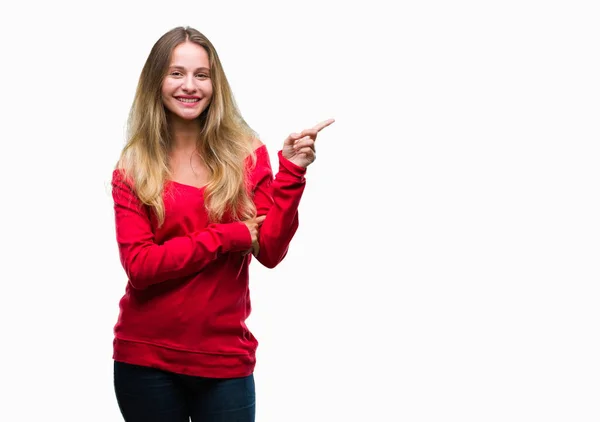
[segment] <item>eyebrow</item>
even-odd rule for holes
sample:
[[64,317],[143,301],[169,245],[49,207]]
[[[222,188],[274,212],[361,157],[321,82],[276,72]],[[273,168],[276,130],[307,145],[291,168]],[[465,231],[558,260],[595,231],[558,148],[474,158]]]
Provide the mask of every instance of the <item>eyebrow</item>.
[[[200,67],[195,70],[196,72],[201,71],[206,72],[210,72],[210,69],[205,67]],[[182,66],[174,65],[175,66],[170,66],[170,69],[183,70],[185,70],[186,69]]]

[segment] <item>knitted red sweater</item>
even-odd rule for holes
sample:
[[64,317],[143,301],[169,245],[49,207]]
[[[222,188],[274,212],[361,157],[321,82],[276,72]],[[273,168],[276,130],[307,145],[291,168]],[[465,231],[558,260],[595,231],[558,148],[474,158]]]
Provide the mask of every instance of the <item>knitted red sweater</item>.
[[[208,223],[203,198],[203,189],[170,181],[164,186],[165,220],[159,229],[153,213],[137,199],[128,181],[123,178],[121,171],[115,170],[112,181],[117,240],[121,261],[128,278],[125,293],[120,302],[120,311],[115,330],[113,358],[118,361],[159,368],[178,373],[198,376],[222,378],[245,376],[253,373],[258,342],[244,323],[251,311],[248,274],[252,254],[243,255],[251,246],[251,235],[243,222]],[[253,197],[259,215],[267,215],[259,231],[260,250],[257,260],[272,269],[285,257],[290,242],[298,227],[298,207],[305,185],[305,169],[290,162],[278,151],[279,171],[274,178],[266,146],[256,149],[257,163],[249,172]]]

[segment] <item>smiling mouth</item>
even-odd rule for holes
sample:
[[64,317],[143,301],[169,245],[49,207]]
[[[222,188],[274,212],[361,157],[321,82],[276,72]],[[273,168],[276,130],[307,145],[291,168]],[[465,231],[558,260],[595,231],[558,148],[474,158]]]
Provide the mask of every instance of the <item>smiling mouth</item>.
[[183,103],[196,103],[200,101],[200,99],[196,98],[184,98],[178,97],[180,98],[175,98],[179,101]]

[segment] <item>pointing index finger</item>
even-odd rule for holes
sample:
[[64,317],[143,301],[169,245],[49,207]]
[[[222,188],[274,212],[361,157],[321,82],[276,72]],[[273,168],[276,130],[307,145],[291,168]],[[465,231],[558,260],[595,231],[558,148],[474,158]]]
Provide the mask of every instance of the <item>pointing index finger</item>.
[[331,118],[333,119],[329,119],[322,122],[313,127],[317,132],[317,133],[326,127],[330,125],[335,122],[335,119]]

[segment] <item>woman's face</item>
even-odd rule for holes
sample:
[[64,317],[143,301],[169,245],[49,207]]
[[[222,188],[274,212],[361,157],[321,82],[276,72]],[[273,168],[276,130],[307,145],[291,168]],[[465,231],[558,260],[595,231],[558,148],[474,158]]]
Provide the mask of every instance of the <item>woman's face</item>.
[[172,114],[185,120],[192,120],[197,118],[208,106],[212,97],[213,91],[210,75],[210,67],[208,54],[204,48],[192,42],[184,42],[174,49],[167,75],[162,83],[162,99],[165,106]]

